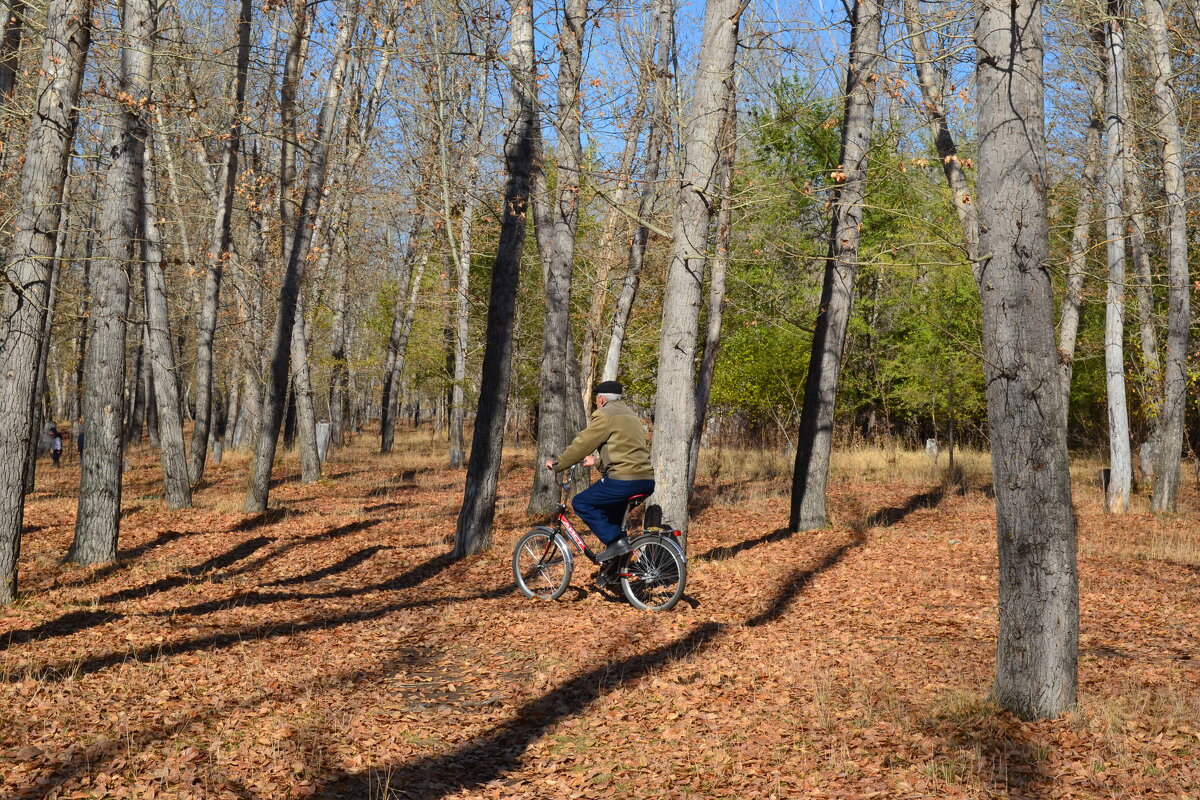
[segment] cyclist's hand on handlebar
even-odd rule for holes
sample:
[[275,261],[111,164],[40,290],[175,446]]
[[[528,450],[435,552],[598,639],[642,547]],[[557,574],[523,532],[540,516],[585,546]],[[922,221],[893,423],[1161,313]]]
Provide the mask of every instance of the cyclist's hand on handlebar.
[[585,457],[581,463],[585,467],[593,467],[596,462],[596,458],[594,455],[590,455]]
[[558,462],[554,459],[547,459],[544,465],[546,469],[552,471],[556,469]]

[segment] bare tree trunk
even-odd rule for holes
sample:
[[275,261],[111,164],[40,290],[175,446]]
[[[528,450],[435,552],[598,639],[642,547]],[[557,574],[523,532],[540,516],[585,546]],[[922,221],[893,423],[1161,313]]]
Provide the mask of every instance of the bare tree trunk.
[[315,427],[316,423],[309,363],[309,349],[303,289],[296,296],[295,320],[291,346],[291,364],[296,403],[296,421],[300,455],[302,482],[308,484],[318,481],[321,476],[321,464],[318,452]]
[[450,467],[456,469],[466,466],[466,456],[464,442],[466,365],[468,346],[469,320],[469,285],[472,254],[473,219],[478,210],[479,198],[472,184],[476,171],[470,170],[467,184],[468,200],[462,211],[459,240],[460,247],[455,284],[455,328],[453,377],[450,417]]
[[1049,247],[1041,10],[1040,2],[1013,4],[1007,0],[987,0],[979,6],[976,28],[980,154],[978,179],[980,250],[984,257],[979,283],[982,302],[985,373],[996,501],[999,560],[999,620],[994,697],[998,704],[1024,718],[1054,717],[1070,709],[1075,701],[1078,642],[1078,595],[1074,523],[1054,334],[1052,290],[1047,266]]
[[1091,89],[1092,111],[1085,140],[1084,170],[1080,179],[1079,202],[1073,226],[1070,250],[1067,263],[1067,280],[1060,318],[1058,351],[1059,355],[1059,373],[1062,396],[1062,423],[1064,431],[1068,430],[1069,403],[1076,345],[1090,236],[1101,154],[1101,145],[1103,128],[1104,88],[1103,76],[1095,72]]
[[[647,221],[653,210],[657,194],[660,167],[664,160],[668,160],[671,148],[666,144],[670,139],[670,118],[668,110],[670,92],[669,81],[674,25],[674,0],[656,0],[657,49],[655,76],[655,90],[646,145],[647,164],[638,209],[638,221],[630,241],[627,272],[615,305],[612,324],[601,377],[602,381],[617,380],[625,337],[638,289],[649,232]],[[590,392],[591,386],[583,387]]]
[[1124,183],[1123,166],[1126,137],[1123,130],[1126,104],[1125,63],[1123,11],[1114,0],[1109,0],[1110,19],[1106,22],[1107,85],[1105,102],[1107,153],[1104,188],[1107,244],[1108,274],[1105,337],[1105,357],[1110,453],[1110,475],[1106,501],[1107,510],[1120,515],[1129,509],[1132,477],[1130,438],[1124,370],[1125,245]]
[[158,423],[159,453],[163,471],[166,505],[173,509],[191,507],[190,482],[175,373],[176,367],[172,343],[158,212],[158,195],[156,181],[156,155],[154,138],[152,134],[146,141],[146,158],[142,214],[143,232],[143,276],[149,346],[149,359],[153,375],[154,399]]
[[220,286],[225,264],[229,254],[234,193],[237,179],[241,132],[245,112],[252,18],[252,0],[241,0],[238,24],[238,46],[230,124],[224,136],[222,160],[217,180],[220,193],[217,197],[209,251],[197,341],[196,372],[196,412],[191,444],[189,467],[192,483],[199,482],[204,473],[209,435],[213,385],[213,345],[219,308]]
[[711,260],[705,342],[696,384],[696,428],[689,448],[688,486],[689,496],[694,485],[702,436],[704,432],[715,369],[721,345],[723,314],[726,297],[726,276],[730,259],[732,219],[733,171],[736,156],[737,134],[737,97],[735,85],[729,92],[721,136],[720,186],[719,207],[716,217],[716,243]]
[[359,6],[357,0],[347,0],[343,7],[335,49],[333,69],[329,77],[309,161],[309,170],[304,198],[289,250],[271,342],[271,364],[267,388],[263,398],[262,419],[245,506],[246,513],[258,513],[266,510],[269,494],[270,475],[273,464],[282,417],[298,294],[312,239],[312,222],[319,212],[325,183],[325,167],[349,53],[350,40],[357,26]]
[[[572,389],[571,363],[574,357],[570,334],[570,311],[575,245],[579,216],[580,173],[582,156],[579,97],[585,24],[587,17],[587,0],[565,0],[558,42],[560,48],[556,121],[557,149],[557,185],[551,214],[553,227],[552,248],[545,287],[546,306],[539,377],[539,402],[537,463],[541,463],[562,451],[573,437],[572,420],[582,416],[580,394]],[[528,509],[529,514],[549,514],[556,502],[554,476],[549,470],[536,469]]]
[[[585,412],[590,411],[593,398],[592,388],[596,382],[597,355],[607,308],[610,273],[625,258],[628,238],[625,234],[628,227],[624,206],[628,203],[634,166],[643,129],[646,102],[645,93],[653,88],[648,88],[639,92],[638,102],[627,125],[625,143],[617,171],[614,190],[611,198],[612,208],[608,211],[597,250],[599,254],[581,351],[581,397]],[[643,59],[641,66],[642,80],[646,81],[651,71],[650,59]]]
[[413,282],[413,265],[416,260],[416,247],[421,230],[424,225],[424,217],[417,214],[408,235],[397,278],[397,295],[394,307],[385,366],[381,403],[381,453],[391,452],[393,446],[395,425],[398,416],[399,390],[404,358],[403,345],[407,344],[407,331],[411,326],[411,316],[408,312],[416,298],[415,292],[410,296],[409,284],[412,283],[414,289],[419,286],[419,279]]
[[845,107],[841,149],[840,186],[833,201],[833,212],[823,286],[816,322],[801,417],[792,490],[790,527],[792,531],[810,530],[827,526],[826,492],[833,431],[837,387],[853,299],[874,109],[873,70],[880,55],[881,8],[875,0],[855,4],[851,20],[850,62],[847,74]]
[[31,118],[13,224],[14,234],[4,267],[3,314],[0,324],[0,354],[6,367],[0,379],[0,442],[0,603],[11,603],[17,597],[17,572],[24,507],[24,463],[31,443],[36,366],[40,345],[42,313],[46,306],[50,270],[62,214],[63,191],[74,130],[71,119],[78,95],[89,42],[91,5],[87,0],[50,0],[37,93],[37,105]]
[[481,383],[482,388],[465,484],[463,503],[457,520],[453,558],[460,558],[490,549],[508,403],[515,308],[531,185],[536,94],[532,7],[521,0],[511,0],[511,36],[509,60],[513,96],[511,125],[505,137],[505,164],[507,172],[499,242],[492,272]]
[[[61,225],[56,241],[45,310],[42,316],[37,372],[34,387],[33,419],[31,425],[33,440],[27,459],[24,492],[29,493],[34,492],[36,480],[37,446],[45,421],[41,403],[36,400],[46,392],[52,329],[58,301],[58,287],[62,269],[67,233],[70,222],[68,218],[61,221]],[[77,121],[77,115],[73,115],[71,123],[74,127]],[[64,186],[64,199],[67,192]]]
[[157,28],[157,7],[152,0],[124,0],[121,57],[121,90],[127,98],[113,122],[108,152],[111,159],[105,179],[105,195],[100,217],[100,230],[104,232],[91,272],[92,309],[88,322],[91,332],[85,372],[84,417],[88,440],[81,459],[81,479],[74,539],[65,560],[86,565],[111,561],[116,558],[121,506],[123,459],[122,427],[124,403],[126,317],[129,303],[129,267],[138,256],[136,247],[141,213],[144,143],[150,129],[145,118],[151,103],[154,40]]
[[957,152],[957,148],[949,129],[945,105],[934,66],[934,60],[925,36],[925,27],[920,17],[920,0],[903,0],[903,12],[922,96],[922,109],[931,127],[935,147],[963,229],[965,250],[977,279],[979,274],[978,249],[979,234],[976,207],[972,200],[967,179]]
[[138,324],[134,334],[138,343],[134,363],[127,380],[128,414],[124,433],[125,443],[136,445],[140,443],[143,434],[147,394],[145,390],[149,381],[146,360],[146,347],[147,335],[144,325]]
[[1167,205],[1168,319],[1163,395],[1159,420],[1159,443],[1151,507],[1155,513],[1175,512],[1180,478],[1180,467],[1186,403],[1187,379],[1186,373],[1189,327],[1191,322],[1190,299],[1191,280],[1188,253],[1186,190],[1182,135],[1180,130],[1168,31],[1169,0],[1146,0],[1145,9],[1150,43],[1155,102],[1158,110],[1157,131],[1163,142],[1163,182]]

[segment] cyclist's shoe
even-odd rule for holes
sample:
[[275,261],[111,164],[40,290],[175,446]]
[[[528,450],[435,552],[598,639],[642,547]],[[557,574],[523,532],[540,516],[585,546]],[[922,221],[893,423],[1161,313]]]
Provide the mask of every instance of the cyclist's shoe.
[[627,536],[623,536],[608,545],[597,557],[599,561],[603,562],[629,553],[632,549],[631,542]]

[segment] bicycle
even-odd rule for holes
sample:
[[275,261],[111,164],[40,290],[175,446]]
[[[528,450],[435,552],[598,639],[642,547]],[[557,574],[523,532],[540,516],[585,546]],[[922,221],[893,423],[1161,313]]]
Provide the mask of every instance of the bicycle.
[[[513,574],[518,587],[526,597],[556,600],[567,590],[574,570],[574,557],[568,545],[569,540],[588,559],[600,567],[595,584],[601,589],[619,580],[623,594],[630,604],[641,610],[664,611],[673,607],[683,595],[686,583],[686,556],[676,540],[681,533],[662,526],[646,528],[631,541],[631,552],[601,563],[568,517],[565,499],[572,477],[573,469],[565,472],[563,481],[556,478],[559,494],[556,512],[546,524],[535,527],[519,539],[513,551]],[[628,535],[630,512],[646,500],[645,494],[628,498],[621,526],[621,535]]]

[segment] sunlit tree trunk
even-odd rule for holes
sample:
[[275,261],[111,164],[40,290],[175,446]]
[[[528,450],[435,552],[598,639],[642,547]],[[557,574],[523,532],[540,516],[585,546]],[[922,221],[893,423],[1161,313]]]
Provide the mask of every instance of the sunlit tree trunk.
[[[559,35],[559,65],[556,125],[557,151],[557,183],[550,221],[553,232],[545,288],[545,309],[539,379],[539,399],[537,464],[558,455],[573,438],[572,421],[580,416],[571,406],[583,406],[577,389],[573,391],[570,307],[576,237],[579,219],[582,149],[580,134],[580,87],[587,0],[565,0]],[[551,511],[556,503],[554,473],[540,469],[535,471],[528,509],[529,514],[543,514]]]
[[309,346],[305,313],[304,293],[302,288],[296,298],[295,322],[292,336],[290,357],[296,402],[296,420],[301,466],[301,479],[303,483],[314,483],[321,478],[321,464],[318,452],[316,433],[316,419],[309,363]]
[[325,169],[350,49],[350,41],[357,26],[359,9],[358,0],[347,0],[342,10],[334,52],[333,67],[328,79],[315,135],[308,160],[308,177],[299,216],[294,227],[279,295],[279,303],[270,345],[271,363],[262,405],[262,421],[255,452],[250,483],[244,507],[247,513],[258,513],[266,510],[269,494],[270,478],[283,416],[298,295],[311,244],[313,223],[319,211],[325,187]]
[[1058,349],[1059,353],[1059,373],[1062,397],[1062,426],[1067,430],[1069,403],[1084,281],[1086,274],[1087,258],[1091,240],[1091,228],[1094,211],[1102,144],[1104,95],[1104,82],[1102,74],[1094,73],[1091,89],[1092,112],[1089,117],[1089,127],[1085,138],[1084,167],[1080,180],[1078,206],[1072,230],[1070,250],[1067,262],[1067,279],[1060,317]]
[[406,353],[408,336],[411,329],[420,282],[423,277],[424,258],[421,263],[422,269],[414,275],[413,265],[417,260],[416,248],[424,225],[424,216],[417,214],[409,231],[397,278],[397,294],[394,306],[383,380],[383,387],[381,403],[381,453],[391,452],[393,446],[395,425],[399,410],[399,391]]
[[1186,374],[1189,327],[1191,323],[1190,296],[1191,283],[1188,250],[1186,191],[1183,142],[1178,117],[1178,103],[1174,84],[1175,72],[1172,65],[1168,32],[1169,6],[1167,0],[1146,0],[1145,9],[1150,43],[1155,102],[1158,112],[1156,127],[1163,144],[1163,185],[1167,207],[1168,325],[1165,360],[1163,398],[1159,418],[1160,439],[1151,508],[1156,512],[1173,512],[1176,508],[1179,481],[1187,386]]
[[827,526],[826,491],[832,442],[836,395],[854,291],[875,100],[872,74],[879,56],[881,28],[881,8],[875,0],[865,0],[854,5],[851,18],[850,61],[847,73],[840,164],[839,187],[831,205],[833,211],[823,285],[815,327],[799,430],[791,501],[790,529],[797,532]]
[[24,464],[32,439],[32,422],[36,371],[41,337],[41,315],[48,298],[49,275],[62,214],[62,202],[73,131],[70,121],[80,88],[89,41],[91,5],[87,0],[50,0],[37,92],[37,105],[31,116],[12,228],[13,235],[4,266],[3,316],[0,320],[0,352],[5,368],[0,374],[0,415],[6,423],[0,426],[0,603],[11,603],[17,596],[17,572],[24,507]]
[[116,559],[121,507],[126,328],[129,300],[129,268],[137,257],[143,175],[144,143],[149,131],[146,116],[152,99],[150,93],[157,8],[153,0],[125,0],[122,11],[121,90],[125,98],[113,119],[108,150],[110,160],[105,179],[105,194],[99,221],[102,236],[91,269],[90,345],[87,353],[83,407],[87,444],[81,458],[81,479],[74,539],[65,560],[82,564],[104,563]]
[[213,345],[219,309],[220,285],[230,248],[232,215],[237,177],[241,133],[245,112],[252,18],[252,0],[241,0],[238,22],[238,44],[230,123],[222,138],[222,159],[216,182],[219,193],[216,201],[198,329],[196,365],[195,419],[189,456],[189,469],[193,483],[199,482],[204,472],[210,433],[213,384]]
[[481,391],[465,484],[464,497],[457,521],[453,557],[458,559],[490,548],[507,413],[516,300],[531,186],[531,168],[535,121],[536,88],[532,7],[523,0],[511,0],[511,36],[508,64],[512,80],[511,122],[505,138],[504,154],[507,177],[504,191],[500,236],[492,271],[481,382]]
[[1013,4],[1008,0],[985,0],[979,7],[976,23],[979,151],[978,183],[980,246],[983,261],[978,283],[982,302],[984,362],[995,493],[999,560],[999,623],[993,696],[1000,706],[1024,718],[1054,717],[1068,711],[1075,703],[1078,643],[1078,592],[1073,511],[1054,334],[1052,290],[1048,268],[1049,249],[1047,151],[1044,135],[1044,101],[1042,11],[1040,2]]
[[1110,0],[1105,40],[1107,77],[1105,104],[1106,169],[1103,189],[1106,224],[1108,270],[1105,336],[1105,359],[1110,455],[1110,474],[1105,506],[1110,512],[1120,514],[1129,509],[1132,478],[1131,451],[1125,380],[1124,349],[1123,345],[1126,265],[1123,161],[1126,138],[1124,131],[1125,58],[1123,12],[1114,0]]
[[154,138],[152,134],[146,141],[146,160],[142,214],[143,240],[142,244],[144,289],[149,347],[148,356],[153,377],[154,401],[157,417],[159,453],[163,471],[166,504],[170,508],[178,509],[191,506],[190,482],[175,373],[176,367],[170,329],[169,308],[159,227]]

